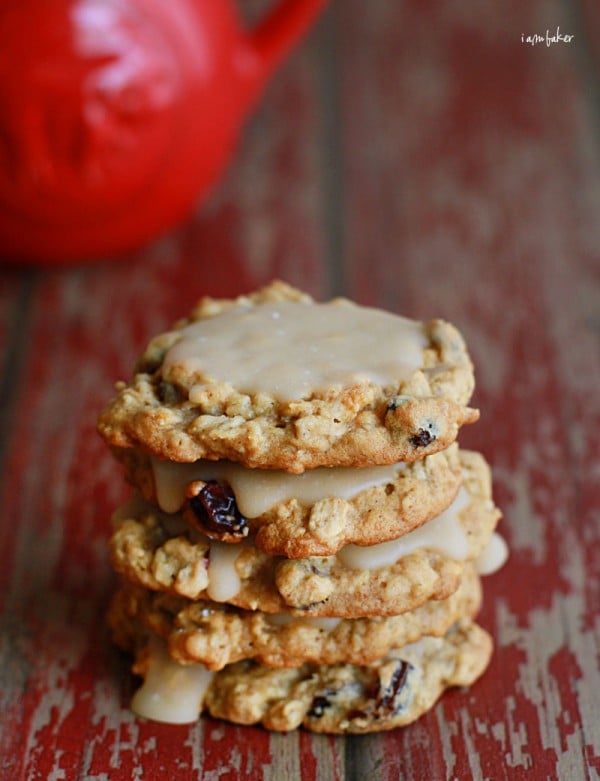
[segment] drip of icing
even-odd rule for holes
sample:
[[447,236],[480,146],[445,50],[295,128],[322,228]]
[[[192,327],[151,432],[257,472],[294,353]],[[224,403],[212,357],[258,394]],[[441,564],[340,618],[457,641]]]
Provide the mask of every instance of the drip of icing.
[[392,565],[402,557],[407,555],[418,549],[427,548],[438,550],[453,559],[461,561],[468,556],[468,539],[458,519],[459,514],[471,501],[468,492],[462,486],[453,503],[442,513],[422,526],[393,541],[365,547],[352,544],[344,546],[337,554],[339,560],[348,568],[370,570]]
[[475,563],[477,571],[480,575],[488,575],[492,574],[501,568],[508,558],[508,547],[504,539],[498,533],[494,532],[491,537],[486,547],[479,556]]
[[211,539],[208,568],[208,575],[209,583],[206,591],[211,599],[218,602],[224,602],[232,598],[239,592],[241,585],[240,578],[235,568],[235,562],[241,551],[241,546],[234,544],[228,544],[217,541]]
[[[177,366],[190,373],[199,372],[202,381],[228,383],[242,393],[267,393],[283,401],[308,397],[313,393],[336,386],[350,386],[371,381],[380,385],[395,387],[422,366],[424,350],[428,341],[422,324],[387,312],[338,300],[320,304],[308,304],[300,302],[274,302],[251,307],[236,307],[189,325],[181,330],[181,339],[167,351],[163,361],[163,376],[168,379],[170,370]],[[194,402],[195,390],[192,386],[189,399]],[[203,387],[200,383],[197,392],[202,393]]]
[[406,467],[404,463],[356,469],[349,467],[319,467],[300,474],[291,474],[282,470],[247,469],[233,462],[200,460],[190,464],[169,462],[153,458],[152,464],[158,504],[164,512],[174,513],[183,505],[187,484],[197,480],[218,480],[228,482],[234,493],[239,510],[247,518],[259,517],[275,505],[293,497],[308,505],[328,497],[348,499],[373,486],[394,481],[398,472]]
[[154,458],[151,459],[157,502],[160,508],[167,513],[176,513],[181,507],[185,497],[185,492],[187,485],[195,480],[217,479],[217,474],[219,467],[217,463],[214,464],[214,472],[213,476],[206,478],[199,475],[195,463],[177,463]]
[[148,669],[144,682],[132,698],[131,708],[139,716],[161,722],[175,724],[184,724],[196,721],[201,711],[204,697],[214,674],[201,664],[181,665],[169,657],[163,644],[155,641],[150,647],[150,653]]

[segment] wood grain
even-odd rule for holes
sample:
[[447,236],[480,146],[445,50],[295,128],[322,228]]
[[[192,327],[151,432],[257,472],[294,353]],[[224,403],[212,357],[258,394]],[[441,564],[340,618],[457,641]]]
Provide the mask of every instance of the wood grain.
[[[0,778],[12,781],[31,779],[307,779],[561,779],[590,781],[600,776],[599,584],[600,472],[600,151],[598,127],[598,17],[595,4],[558,2],[368,3],[337,2],[275,79],[250,124],[231,168],[209,200],[184,227],[125,260],[60,271],[2,269],[0,303],[2,470],[0,480]],[[126,494],[119,471],[94,431],[95,416],[152,334],[170,325],[203,294],[230,295],[249,290],[278,275],[321,298],[341,293],[415,317],[444,316],[461,326],[475,359],[481,421],[461,434],[462,444],[483,451],[494,468],[496,498],[505,513],[502,528],[512,555],[504,570],[486,579],[481,623],[494,634],[496,649],[489,672],[470,690],[449,692],[431,713],[403,731],[352,738],[270,734],[259,728],[230,726],[205,717],[194,726],[173,727],[136,720],[126,707],[135,684],[104,629],[103,613],[114,583],[105,552],[111,511]],[[577,35],[572,45],[522,45],[521,35],[558,26]]]

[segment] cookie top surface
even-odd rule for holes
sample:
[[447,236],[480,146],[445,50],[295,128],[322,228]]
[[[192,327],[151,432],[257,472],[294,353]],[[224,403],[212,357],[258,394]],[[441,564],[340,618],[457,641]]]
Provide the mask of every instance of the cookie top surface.
[[154,338],[137,365],[135,376],[99,416],[99,432],[114,448],[139,446],[160,458],[181,462],[228,459],[252,468],[282,469],[295,473],[319,466],[364,466],[414,460],[444,448],[454,440],[461,425],[476,420],[478,413],[467,406],[474,386],[472,365],[461,336],[453,326],[440,320],[421,323],[339,299],[322,304],[279,281],[255,293],[232,300],[203,299],[188,319],[169,332]]

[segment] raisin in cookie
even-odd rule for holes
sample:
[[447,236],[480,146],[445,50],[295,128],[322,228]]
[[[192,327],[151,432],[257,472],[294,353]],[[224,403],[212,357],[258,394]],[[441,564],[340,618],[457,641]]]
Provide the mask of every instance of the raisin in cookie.
[[153,339],[138,363],[131,383],[120,387],[120,392],[99,417],[98,431],[113,448],[139,447],[165,460],[181,462],[228,459],[252,468],[275,468],[297,473],[320,466],[365,466],[416,460],[447,447],[456,437],[461,425],[477,420],[479,412],[467,406],[474,387],[473,368],[462,337],[453,326],[438,319],[424,324],[339,299],[322,304],[279,281],[255,293],[232,300],[203,299],[188,319],[178,324],[174,329]]

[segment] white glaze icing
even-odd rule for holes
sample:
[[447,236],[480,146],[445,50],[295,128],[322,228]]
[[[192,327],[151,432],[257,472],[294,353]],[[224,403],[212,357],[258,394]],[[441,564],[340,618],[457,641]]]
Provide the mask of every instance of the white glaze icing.
[[239,511],[247,518],[257,518],[278,503],[293,497],[310,506],[322,498],[333,497],[349,499],[370,487],[395,480],[397,473],[407,465],[401,463],[385,466],[367,467],[358,469],[350,467],[319,467],[300,474],[293,474],[280,470],[248,469],[232,462],[202,460],[187,464],[170,462],[152,458],[152,465],[158,504],[166,512],[174,513],[183,505],[187,484],[197,480],[219,480],[229,483],[234,493]]
[[508,557],[508,547],[504,539],[498,533],[494,532],[491,537],[486,547],[479,556],[475,562],[477,571],[480,575],[489,575],[499,570],[505,563]]
[[235,562],[242,549],[240,545],[224,543],[211,539],[208,563],[208,582],[207,593],[211,599],[218,602],[223,602],[233,598],[239,591],[242,584],[235,568]]
[[[279,302],[250,307],[237,307],[182,328],[182,339],[168,350],[163,361],[163,375],[168,379],[170,368],[182,365],[187,372],[198,372],[200,390],[203,382],[227,382],[242,393],[267,393],[283,401],[309,397],[311,393],[325,390],[334,386],[349,386],[371,381],[380,385],[395,387],[422,366],[423,350],[428,344],[422,323],[339,299],[328,303]],[[195,401],[195,391],[192,387],[189,400]]]
[[132,698],[131,708],[137,715],[157,721],[174,724],[184,724],[196,721],[202,709],[203,699],[214,674],[201,664],[181,665],[169,657],[163,644],[156,641],[150,645],[149,667],[144,682]]

